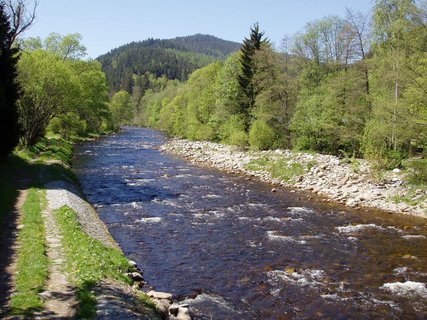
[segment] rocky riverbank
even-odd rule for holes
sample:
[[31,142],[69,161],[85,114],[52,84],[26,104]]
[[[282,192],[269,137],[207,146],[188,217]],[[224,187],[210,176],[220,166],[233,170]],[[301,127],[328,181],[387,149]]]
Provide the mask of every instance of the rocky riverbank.
[[[127,285],[111,279],[105,279],[98,283],[93,290],[97,301],[96,306],[96,319],[123,319],[127,320],[136,319],[159,319],[159,316],[166,319],[173,320],[187,320],[191,319],[189,314],[188,305],[184,304],[174,303],[172,294],[168,293],[158,292],[151,290],[145,293],[145,300],[148,297],[155,308],[155,312],[151,309],[142,303],[139,299],[144,292],[139,289],[146,286],[142,272],[134,261],[129,261],[129,271],[128,275],[134,282],[133,288]],[[114,248],[121,251],[119,245],[114,241],[107,228],[91,205],[84,198],[84,197],[73,183],[63,180],[57,180],[46,184],[46,196],[49,210],[53,211],[65,206],[72,208],[75,212],[80,225],[84,232],[93,238],[98,240],[106,246]],[[70,295],[75,294],[72,291]]]
[[[277,186],[289,187],[309,191],[325,197],[326,201],[334,201],[355,208],[361,207],[382,209],[391,213],[404,213],[427,218],[427,190],[416,188],[405,182],[405,172],[398,169],[379,173],[374,171],[366,160],[358,159],[341,159],[335,156],[297,152],[286,150],[258,151],[245,151],[233,146],[201,141],[191,141],[180,139],[171,139],[161,147],[162,151],[177,155],[199,165],[217,168],[232,173],[246,174]],[[285,176],[276,174],[271,168],[278,169],[282,172],[289,172]]]

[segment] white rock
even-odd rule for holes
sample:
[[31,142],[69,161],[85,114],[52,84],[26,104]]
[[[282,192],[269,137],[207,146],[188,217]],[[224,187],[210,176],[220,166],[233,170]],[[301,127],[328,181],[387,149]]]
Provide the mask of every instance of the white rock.
[[159,292],[152,290],[147,293],[148,296],[157,299],[163,299],[172,300],[172,294],[170,293],[163,292]]

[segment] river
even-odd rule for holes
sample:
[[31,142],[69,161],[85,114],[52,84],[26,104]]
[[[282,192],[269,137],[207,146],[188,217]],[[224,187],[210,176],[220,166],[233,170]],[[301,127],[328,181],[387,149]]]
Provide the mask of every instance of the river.
[[355,210],[310,199],[304,194],[283,188],[271,193],[271,186],[257,181],[249,181],[246,177],[198,167],[178,158],[159,152],[158,147],[166,140],[162,134],[151,129],[125,127],[123,133],[78,146],[75,151],[74,167],[85,194],[127,256],[138,263],[144,271],[144,277],[155,290],[171,292],[179,300],[188,300],[195,319],[427,319],[427,223],[424,219],[370,210]]

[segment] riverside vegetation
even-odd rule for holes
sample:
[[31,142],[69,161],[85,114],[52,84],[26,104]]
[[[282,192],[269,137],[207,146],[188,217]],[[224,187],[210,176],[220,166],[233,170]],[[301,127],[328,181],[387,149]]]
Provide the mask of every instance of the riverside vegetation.
[[[82,218],[74,206],[80,202],[85,203],[78,191],[78,184],[69,166],[72,154],[72,144],[57,137],[44,138],[34,147],[27,150],[17,152],[2,162],[0,169],[3,182],[0,189],[2,212],[4,221],[12,218],[8,212],[12,212],[13,205],[19,191],[30,188],[25,197],[22,208],[17,208],[21,213],[14,229],[17,233],[17,249],[14,257],[15,273],[8,289],[13,290],[7,305],[2,308],[3,316],[9,315],[30,317],[48,315],[45,305],[51,300],[51,293],[47,292],[52,264],[57,262],[51,260],[46,254],[49,249],[45,237],[52,237],[52,230],[46,230],[43,222],[45,218],[43,212],[49,209],[60,231],[62,247],[65,255],[62,267],[68,276],[69,286],[73,288],[72,292],[77,298],[77,305],[72,305],[71,316],[75,315],[80,318],[90,318],[112,310],[102,310],[99,304],[101,294],[95,289],[103,285],[103,291],[116,290],[115,294],[110,294],[110,299],[121,301],[124,309],[132,310],[131,314],[143,314],[151,319],[158,319],[152,303],[142,292],[137,293],[129,288],[125,289],[134,281],[125,274],[135,269],[112,240],[108,241],[97,240],[98,230],[95,235],[88,233],[84,228],[99,229],[100,220],[88,219],[90,215],[87,210],[83,213],[86,218]],[[77,201],[64,202],[67,198],[64,194],[52,195],[52,193],[62,191],[61,186],[51,184],[55,182],[62,181],[71,186],[75,186],[73,190],[76,194]],[[58,209],[50,208],[50,201],[59,202]],[[2,236],[14,230],[5,230],[3,223]],[[125,310],[118,313],[124,317],[129,316]]]
[[[45,39],[35,38],[24,40],[18,38],[34,20],[36,4],[30,9],[26,1],[0,1],[0,102],[0,124],[2,140],[0,147],[1,182],[0,187],[0,216],[3,220],[2,237],[11,239],[17,233],[16,274],[16,292],[9,304],[9,313],[25,316],[41,311],[43,303],[40,295],[50,267],[46,254],[47,245],[43,238],[50,232],[40,224],[47,206],[44,183],[60,179],[76,183],[67,165],[45,162],[53,159],[69,165],[71,154],[70,139],[95,137],[100,134],[119,130],[121,124],[137,124],[161,129],[171,135],[194,140],[206,140],[259,150],[284,148],[335,155],[349,164],[357,177],[363,171],[365,158],[371,165],[371,175],[380,184],[386,183],[391,170],[402,170],[407,189],[390,197],[393,201],[423,208],[427,181],[427,163],[424,157],[427,137],[427,0],[375,0],[372,14],[364,15],[348,10],[346,17],[331,16],[307,24],[305,29],[293,36],[285,37],[279,53],[255,24],[238,52],[228,55],[236,46],[231,42],[217,44],[217,40],[200,36],[168,42],[149,41],[145,47],[156,47],[156,57],[166,57],[177,64],[165,67],[165,63],[137,71],[105,55],[100,61],[84,59],[86,53],[79,34],[61,35],[53,33]],[[121,252],[104,246],[90,238],[79,228],[78,213],[69,208],[61,208],[55,215],[64,240],[64,246],[70,278],[80,296],[80,309],[85,316],[93,315],[95,310],[90,288],[106,276],[126,282],[122,274],[128,266]],[[294,155],[279,159],[268,156],[252,160],[247,166],[251,170],[266,169],[286,182],[302,175],[316,164],[295,161]],[[110,260],[112,269],[91,270],[83,253],[98,250],[98,258]],[[67,232],[72,233],[87,250],[77,251],[66,244]],[[191,53],[201,40],[212,48],[196,55]],[[19,270],[30,261],[33,271]],[[18,200],[25,201],[22,207],[14,208]],[[105,72],[115,81],[109,86]],[[70,270],[80,270],[75,275]]]
[[[375,0],[372,14],[364,15],[348,10],[346,17],[331,16],[309,23],[303,31],[285,38],[280,52],[276,51],[256,23],[251,29],[250,36],[244,40],[241,50],[231,55],[224,61],[215,62],[192,73],[185,82],[163,78],[153,79],[143,88],[139,85],[141,76],[134,75],[133,90],[121,93],[129,95],[129,106],[133,104],[133,113],[127,118],[128,122],[160,129],[173,136],[194,140],[205,140],[261,150],[284,148],[335,155],[343,159],[349,159],[357,166],[357,159],[364,158],[370,162],[375,175],[379,178],[389,170],[402,169],[408,172],[408,183],[416,185],[415,189],[426,189],[427,162],[424,158],[427,138],[426,52],[427,34],[426,22],[427,10],[426,1],[396,0]],[[395,201],[410,200],[403,196]]]

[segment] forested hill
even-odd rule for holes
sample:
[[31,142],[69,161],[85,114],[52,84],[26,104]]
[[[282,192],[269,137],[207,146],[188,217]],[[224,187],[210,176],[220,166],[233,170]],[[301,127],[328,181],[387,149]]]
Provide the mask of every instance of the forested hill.
[[223,60],[229,55],[234,52],[240,49],[241,44],[234,42],[221,39],[210,35],[197,34],[190,36],[183,37],[179,37],[169,40],[177,45],[185,48],[190,51],[196,52],[214,57]]
[[208,35],[196,34],[196,35],[164,40],[158,39],[148,39],[144,41],[130,43],[117,48],[97,58],[106,74],[111,90],[116,91],[121,89],[131,92],[133,75],[141,75],[147,72],[153,74],[158,77],[165,75],[168,79],[186,80],[189,74],[195,70],[207,65],[216,60],[223,60],[231,53],[241,48],[239,43],[223,40],[213,36]]

